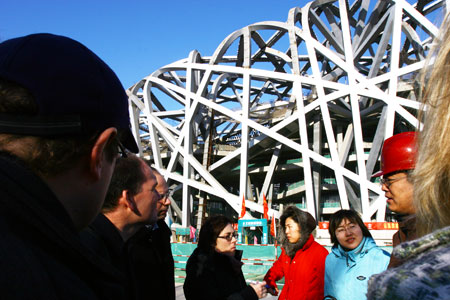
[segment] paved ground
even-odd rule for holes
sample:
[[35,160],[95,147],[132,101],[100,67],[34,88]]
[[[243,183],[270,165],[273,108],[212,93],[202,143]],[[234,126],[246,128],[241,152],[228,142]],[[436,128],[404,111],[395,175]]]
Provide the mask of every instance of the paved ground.
[[[183,287],[182,283],[176,283],[176,300],[185,300],[183,289]],[[270,294],[265,298],[263,299],[268,300],[275,300],[278,298],[275,296],[271,296]]]
[[183,284],[181,283],[175,283],[176,287],[176,300],[185,300],[183,289]]

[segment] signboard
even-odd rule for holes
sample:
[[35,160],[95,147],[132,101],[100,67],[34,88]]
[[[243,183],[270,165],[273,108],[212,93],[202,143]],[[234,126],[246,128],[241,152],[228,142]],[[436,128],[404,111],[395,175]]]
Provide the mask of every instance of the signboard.
[[248,227],[262,227],[263,231],[262,240],[262,244],[267,244],[268,242],[268,231],[267,220],[265,219],[253,219],[249,220],[241,219],[242,220],[238,220],[238,243],[242,245],[243,235],[243,228]]

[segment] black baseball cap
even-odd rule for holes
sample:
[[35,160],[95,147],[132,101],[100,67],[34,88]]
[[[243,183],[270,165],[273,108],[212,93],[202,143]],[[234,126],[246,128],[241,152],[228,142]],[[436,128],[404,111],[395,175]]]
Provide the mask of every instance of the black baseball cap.
[[114,127],[125,132],[121,137],[121,142],[130,152],[138,153],[138,147],[131,131],[128,107],[128,98],[121,83],[109,66],[90,50],[79,42],[67,37],[44,33],[40,33],[12,39],[0,43],[0,77],[18,84],[25,88],[33,95],[38,107],[38,115],[31,116],[12,114],[0,114],[0,132],[36,136],[63,136],[87,134],[110,127]]

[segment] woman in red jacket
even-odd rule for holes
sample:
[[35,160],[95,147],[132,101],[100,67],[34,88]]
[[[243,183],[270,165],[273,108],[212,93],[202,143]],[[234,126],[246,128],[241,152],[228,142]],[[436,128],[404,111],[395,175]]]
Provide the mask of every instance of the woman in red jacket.
[[324,279],[325,261],[328,251],[322,246],[315,242],[311,233],[315,229],[316,225],[315,219],[308,213],[301,210],[294,206],[289,206],[284,211],[280,219],[279,239],[282,247],[282,253],[278,259],[264,277],[264,279],[269,287],[268,290],[274,296],[278,295],[279,290],[275,282],[285,277],[285,284],[278,299],[281,300],[322,300],[324,296]]

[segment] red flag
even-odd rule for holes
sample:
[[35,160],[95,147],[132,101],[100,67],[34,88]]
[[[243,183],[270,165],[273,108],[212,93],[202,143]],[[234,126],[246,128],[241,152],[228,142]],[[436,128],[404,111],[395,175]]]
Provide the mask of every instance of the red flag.
[[263,217],[264,219],[269,220],[268,212],[269,208],[268,210],[268,205],[265,194],[263,192],[263,206],[264,210]]
[[245,200],[244,194],[243,196],[242,205],[241,209],[241,213],[239,219],[244,217],[246,213]]
[[276,221],[274,217],[274,215],[273,213],[271,225],[270,234],[276,238]]

